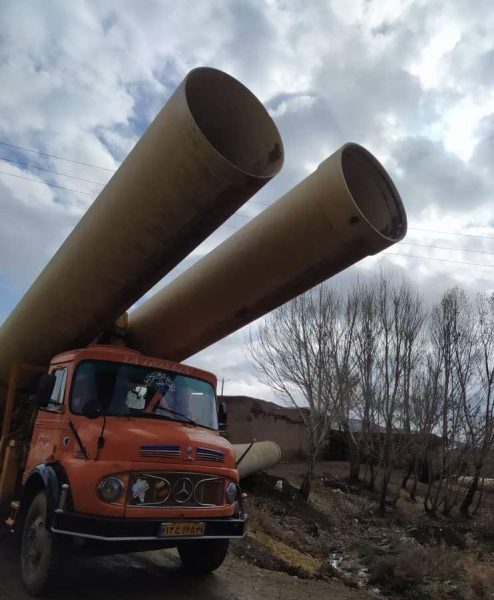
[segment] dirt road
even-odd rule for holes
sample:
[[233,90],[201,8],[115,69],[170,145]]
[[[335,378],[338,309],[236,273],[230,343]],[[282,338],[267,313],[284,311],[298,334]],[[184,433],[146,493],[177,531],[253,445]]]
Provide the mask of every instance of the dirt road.
[[[159,552],[115,556],[95,559],[78,559],[77,567],[74,563],[54,596],[58,600],[86,600],[91,597],[100,600],[160,600],[171,598],[175,600],[278,600],[298,600],[302,598],[318,600],[369,600],[370,596],[362,591],[355,591],[344,587],[337,583],[311,580],[304,580],[284,574],[260,569],[235,558],[229,558],[223,567],[211,576],[201,579],[189,579],[181,569],[179,560],[173,551]],[[12,554],[13,545],[4,539],[0,539],[0,600],[32,600],[24,590],[17,574],[17,563]]]

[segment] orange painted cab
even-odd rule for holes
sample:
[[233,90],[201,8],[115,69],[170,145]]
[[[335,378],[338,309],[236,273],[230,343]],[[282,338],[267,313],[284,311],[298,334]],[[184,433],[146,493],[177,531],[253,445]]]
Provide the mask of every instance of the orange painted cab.
[[124,546],[129,550],[177,546],[185,566],[199,572],[208,572],[219,566],[224,558],[229,539],[244,536],[245,519],[233,449],[228,441],[218,434],[217,379],[213,374],[185,365],[152,358],[120,346],[96,345],[56,355],[33,400],[37,407],[24,467],[8,523],[22,532],[24,543],[34,548],[24,567],[39,570],[32,557],[43,554],[32,520],[33,506],[42,505],[40,516],[54,543],[79,549],[97,547],[99,552],[120,552]]

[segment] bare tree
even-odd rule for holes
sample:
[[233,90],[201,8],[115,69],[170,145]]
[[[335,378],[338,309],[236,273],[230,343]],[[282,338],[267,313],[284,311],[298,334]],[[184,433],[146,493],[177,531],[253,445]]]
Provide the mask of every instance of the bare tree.
[[411,418],[410,398],[412,391],[413,375],[419,363],[420,353],[420,334],[424,318],[420,296],[407,279],[395,283],[389,276],[382,274],[375,285],[360,286],[354,290],[357,305],[355,331],[352,337],[358,379],[353,412],[360,420],[360,431],[353,433],[352,438],[359,447],[370,467],[370,488],[373,490],[377,466],[382,471],[380,509],[384,513],[388,487],[394,468],[405,459],[404,454],[411,448]]
[[425,482],[431,481],[431,473],[434,468],[433,453],[439,438],[435,434],[440,420],[440,399],[439,382],[440,366],[430,351],[420,363],[420,368],[414,375],[413,391],[410,395],[410,420],[413,439],[412,449],[414,462],[413,471],[414,478],[412,487],[410,491],[410,499],[415,502],[418,480]]
[[330,337],[330,343],[328,349],[330,353],[328,366],[329,370],[326,382],[328,386],[328,393],[332,400],[332,405],[338,412],[337,417],[339,424],[343,429],[350,456],[350,464],[349,481],[354,482],[359,480],[360,466],[360,458],[359,445],[353,434],[351,426],[351,418],[355,402],[355,393],[358,389],[357,364],[354,351],[356,323],[358,318],[361,286],[358,282],[349,293],[344,301],[336,300],[336,318],[328,333]]
[[306,473],[301,489],[301,494],[306,500],[309,496],[316,458],[322,444],[326,441],[332,420],[336,418],[337,410],[328,380],[331,369],[331,337],[328,333],[336,321],[338,312],[338,302],[333,291],[328,286],[322,285],[282,306],[269,315],[263,323],[259,325],[256,337],[251,335],[248,342],[250,358],[261,380],[272,388],[279,396],[298,410],[307,429],[309,441]]
[[438,304],[432,310],[430,325],[431,333],[431,353],[436,366],[438,375],[437,390],[439,394],[439,408],[440,418],[438,428],[441,441],[441,451],[440,460],[437,470],[437,477],[433,478],[433,468],[430,469],[428,489],[424,502],[425,511],[434,515],[442,505],[442,512],[448,515],[458,502],[460,493],[457,483],[457,479],[464,465],[468,462],[471,448],[466,439],[466,420],[469,416],[470,407],[468,399],[474,356],[474,348],[471,331],[472,325],[468,299],[464,291],[457,287],[446,291]]
[[460,512],[468,517],[470,508],[474,500],[475,494],[479,489],[479,483],[486,458],[494,443],[494,400],[493,396],[494,384],[494,294],[487,298],[479,294],[476,299],[476,313],[477,321],[475,330],[476,336],[474,342],[476,346],[477,358],[476,364],[478,389],[473,391],[473,398],[468,401],[467,395],[470,390],[465,390],[465,416],[467,427],[467,434],[471,441],[474,473],[472,481],[460,507]]
[[[380,324],[381,339],[378,363],[379,375],[381,381],[378,410],[380,433],[378,437],[380,444],[380,462],[382,466],[382,476],[379,506],[380,512],[384,513],[385,509],[387,492],[392,474],[397,465],[409,451],[411,444],[409,425],[409,401],[412,372],[415,362],[416,344],[422,323],[421,302],[417,292],[413,289],[408,280],[403,279],[399,285],[394,285],[389,277],[381,274],[377,290],[378,316]],[[409,431],[400,428],[405,419]]]
[[[426,318],[420,296],[407,279],[396,281],[382,273],[375,283],[357,283],[343,299],[329,286],[323,285],[283,306],[268,316],[249,340],[250,356],[261,380],[271,386],[278,395],[298,410],[307,428],[309,443],[306,474],[301,489],[302,496],[308,499],[316,458],[322,445],[328,443],[331,425],[342,427],[350,457],[349,480],[359,480],[361,461],[371,470],[369,486],[372,491],[380,473],[379,510],[384,513],[388,497],[390,480],[395,469],[405,467],[401,488],[405,490],[413,474],[410,498],[415,501],[418,480],[428,483],[423,505],[426,512],[450,514],[464,496],[459,511],[468,516],[482,485],[482,473],[486,459],[494,445],[494,297],[478,296],[474,305],[465,291],[457,287],[446,291]],[[473,473],[472,483],[465,494],[458,485],[458,476],[465,472]],[[399,486],[392,500],[395,504],[401,495]]]
[[377,392],[378,388],[377,361],[380,332],[378,320],[377,300],[374,286],[366,285],[358,288],[358,310],[354,338],[354,349],[358,382],[357,398],[352,410],[360,425],[356,432],[352,427],[348,428],[351,435],[353,444],[357,446],[359,455],[363,453],[366,462],[370,469],[370,476],[369,487],[372,492],[374,488],[378,452],[375,437],[375,425],[377,421]]
[[402,373],[403,381],[402,389],[401,428],[405,436],[409,438],[410,442],[408,446],[407,465],[404,477],[403,476],[401,487],[405,489],[409,478],[413,471],[414,477],[414,484],[412,498],[414,497],[417,481],[418,456],[421,451],[421,445],[416,435],[416,431],[412,431],[412,394],[420,391],[415,392],[414,385],[420,385],[420,379],[418,379],[417,374],[423,363],[423,351],[425,339],[422,332],[425,316],[422,305],[422,301],[417,291],[407,285],[402,287],[401,298],[404,314],[402,321],[404,338],[403,363],[403,369]]

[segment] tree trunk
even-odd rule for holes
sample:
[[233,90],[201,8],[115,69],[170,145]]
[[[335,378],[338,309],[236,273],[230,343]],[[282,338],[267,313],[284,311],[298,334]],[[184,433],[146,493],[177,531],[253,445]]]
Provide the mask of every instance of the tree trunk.
[[379,506],[378,510],[381,515],[385,515],[386,509],[386,501],[387,491],[389,483],[390,478],[390,474],[386,468],[383,474],[381,489],[380,491]]
[[349,483],[358,483],[360,480],[360,467],[361,469],[360,452],[359,447],[349,435],[350,466],[349,477]]
[[480,487],[478,499],[475,508],[473,512],[473,515],[477,515],[481,507],[482,503],[483,494],[484,488],[484,480],[482,477],[482,481]]
[[372,493],[373,492],[375,483],[376,473],[374,466],[375,465],[371,462],[369,466],[370,466],[370,470],[369,489]]
[[316,457],[316,448],[311,448],[308,453],[307,458],[307,470],[305,475],[301,486],[299,492],[304,501],[308,501],[310,495],[315,463]]
[[415,468],[414,473],[414,477],[412,487],[409,493],[409,497],[412,502],[416,502],[416,495],[417,489],[418,477],[417,468]]
[[474,500],[475,494],[478,489],[478,484],[480,477],[482,466],[477,465],[475,469],[475,473],[472,481],[460,507],[460,512],[463,516],[468,517],[470,516],[470,508]]
[[450,516],[452,510],[454,506],[454,502],[450,501],[447,496],[444,498],[442,514],[444,516]]
[[419,481],[425,484],[429,484],[430,480],[432,476],[432,467],[431,462],[428,457],[424,457],[424,458],[420,460],[418,474],[419,472]]
[[429,470],[429,478],[427,490],[426,495],[424,499],[424,510],[428,515],[435,516],[435,507],[434,503],[432,499],[432,477]]
[[405,490],[407,489],[407,484],[410,477],[414,469],[415,462],[415,458],[412,458],[409,463],[408,466],[407,470],[402,480],[401,484],[401,488]]

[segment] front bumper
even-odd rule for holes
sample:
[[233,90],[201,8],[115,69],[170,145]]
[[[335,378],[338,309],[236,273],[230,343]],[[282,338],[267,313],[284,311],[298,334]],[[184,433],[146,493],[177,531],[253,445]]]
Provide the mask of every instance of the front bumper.
[[65,535],[110,542],[154,541],[169,542],[196,539],[224,539],[243,538],[245,531],[245,518],[189,519],[195,522],[199,521],[205,524],[204,535],[198,536],[174,537],[164,537],[160,535],[163,523],[183,522],[185,519],[129,519],[103,518],[75,513],[56,511],[53,516],[51,527],[52,532]]

